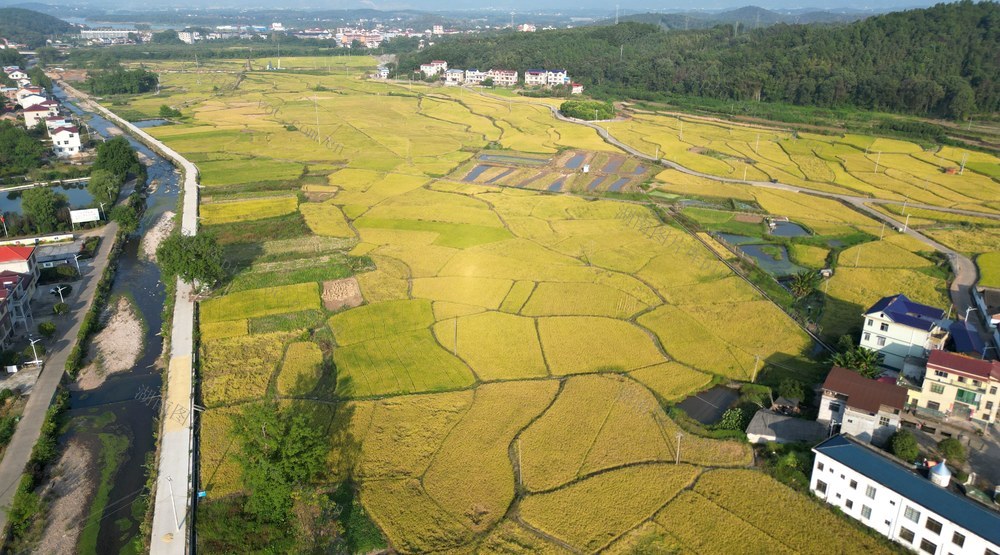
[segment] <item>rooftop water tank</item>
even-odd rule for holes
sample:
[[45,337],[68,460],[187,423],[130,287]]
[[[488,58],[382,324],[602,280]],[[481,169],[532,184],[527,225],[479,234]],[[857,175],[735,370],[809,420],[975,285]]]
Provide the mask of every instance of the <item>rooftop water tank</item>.
[[942,487],[946,487],[949,485],[952,474],[945,464],[946,460],[943,460],[929,469],[929,479],[935,484]]

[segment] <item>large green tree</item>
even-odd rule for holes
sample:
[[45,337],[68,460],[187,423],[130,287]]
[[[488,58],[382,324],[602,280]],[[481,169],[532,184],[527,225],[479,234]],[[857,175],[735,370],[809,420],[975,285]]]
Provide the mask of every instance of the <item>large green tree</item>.
[[96,158],[92,167],[93,170],[104,170],[119,177],[123,181],[127,175],[137,176],[141,174],[143,167],[135,151],[126,138],[119,136],[98,145]]
[[66,202],[65,197],[57,194],[49,187],[36,187],[23,191],[22,196],[22,208],[25,215],[29,218],[37,232],[48,233],[56,230],[58,226],[58,211]]
[[45,149],[42,144],[31,136],[29,132],[22,127],[9,121],[0,121],[0,177],[24,174],[40,166],[42,162]]
[[204,234],[193,236],[176,234],[165,239],[157,249],[157,260],[163,272],[167,275],[176,275],[186,282],[191,283],[198,283],[205,286],[211,286],[226,276],[222,263],[222,250],[213,236]]
[[834,365],[853,370],[866,377],[874,379],[880,376],[882,372],[881,365],[884,356],[879,352],[860,346],[851,346],[845,350],[837,353],[830,357],[829,362]]
[[122,182],[122,176],[117,175],[106,169],[93,169],[89,178],[87,189],[97,204],[104,203],[108,210],[117,200]]

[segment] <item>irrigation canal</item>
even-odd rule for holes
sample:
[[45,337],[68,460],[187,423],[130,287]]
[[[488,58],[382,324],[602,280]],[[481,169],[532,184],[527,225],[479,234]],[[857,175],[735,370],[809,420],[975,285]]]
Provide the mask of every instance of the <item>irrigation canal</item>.
[[[61,103],[87,122],[92,129],[104,137],[122,135],[144,156],[148,174],[146,186],[146,209],[138,230],[123,246],[110,296],[124,295],[132,299],[143,320],[143,353],[130,371],[112,375],[98,388],[87,391],[72,389],[68,417],[72,423],[85,419],[86,426],[70,426],[61,441],[63,445],[73,436],[90,445],[101,448],[93,478],[98,480],[113,467],[111,474],[102,478],[110,491],[105,505],[88,509],[87,514],[100,510],[100,516],[93,515],[86,525],[98,527],[96,549],[98,553],[133,553],[132,543],[139,533],[139,524],[144,515],[137,503],[146,493],[147,459],[155,449],[154,424],[159,408],[155,397],[161,390],[160,358],[164,342],[160,334],[166,287],[161,283],[159,268],[140,254],[140,239],[155,223],[164,212],[175,209],[179,192],[179,175],[173,165],[99,115],[83,110],[56,85],[53,92]],[[118,449],[109,449],[108,445],[117,445]]]

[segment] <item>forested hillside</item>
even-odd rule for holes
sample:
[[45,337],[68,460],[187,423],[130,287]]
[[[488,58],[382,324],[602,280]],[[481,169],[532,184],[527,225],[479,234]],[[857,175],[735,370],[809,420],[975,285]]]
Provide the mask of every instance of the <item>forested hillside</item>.
[[401,58],[400,70],[408,71],[431,59],[445,59],[453,67],[566,68],[574,79],[588,85],[591,93],[644,98],[660,93],[693,95],[724,99],[773,101],[828,107],[844,106],[964,119],[975,113],[995,113],[1000,106],[1000,3],[967,1],[924,9],[888,14],[841,26],[781,24],[749,32],[728,26],[704,30],[664,31],[653,25],[632,23],[558,31],[459,38]]
[[46,39],[54,35],[70,33],[74,27],[63,20],[31,10],[16,8],[0,8],[0,36],[16,43],[23,43],[32,48],[37,48],[46,44]]

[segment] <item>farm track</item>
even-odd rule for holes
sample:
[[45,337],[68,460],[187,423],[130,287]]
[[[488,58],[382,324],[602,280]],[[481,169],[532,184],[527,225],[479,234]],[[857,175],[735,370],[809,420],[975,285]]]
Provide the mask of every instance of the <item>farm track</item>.
[[[669,160],[648,155],[628,145],[612,136],[608,130],[593,122],[566,117],[555,106],[545,105],[557,120],[584,126],[596,130],[603,140],[638,158],[676,170],[689,175],[723,182],[811,195],[836,200],[846,204],[855,210],[898,229],[904,229],[903,223],[870,207],[867,203],[878,204],[904,204],[903,202],[818,191],[777,182],[745,181],[737,179],[721,177],[696,171]],[[937,251],[946,254],[954,276],[948,289],[957,314],[965,312],[972,304],[971,292],[978,279],[978,271],[973,261],[964,255],[908,227],[904,233],[928,245]],[[996,219],[1000,220],[1000,215],[959,209],[945,208],[918,203],[906,203],[909,206],[956,214]],[[989,338],[979,319],[972,319],[978,333],[988,342]],[[499,97],[480,92],[484,96],[499,99]]]

